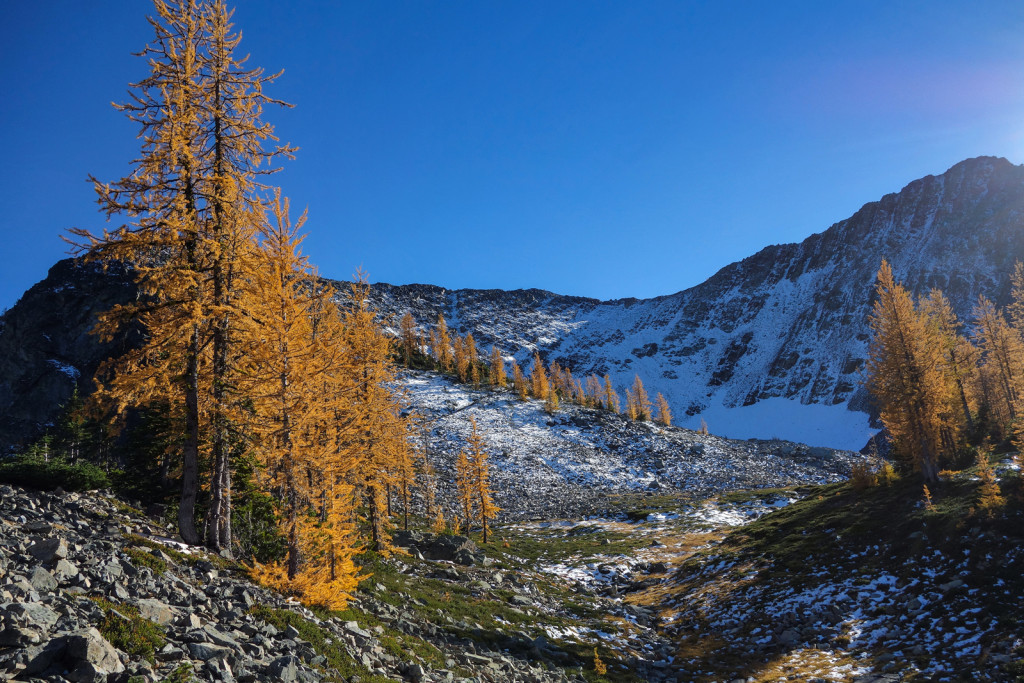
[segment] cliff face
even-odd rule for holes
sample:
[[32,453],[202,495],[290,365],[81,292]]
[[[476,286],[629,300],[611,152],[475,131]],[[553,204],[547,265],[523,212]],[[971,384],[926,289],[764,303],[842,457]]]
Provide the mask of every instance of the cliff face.
[[90,333],[100,313],[135,296],[135,287],[123,270],[107,271],[70,260],[62,260],[51,268],[46,279],[35,285],[0,319],[0,454],[8,447],[36,436],[54,419],[77,385],[82,393],[88,393],[94,387],[92,380],[99,363],[127,347],[128,335],[106,344]]
[[[664,297],[608,301],[562,296],[539,290],[450,290],[428,285],[373,285],[373,305],[396,332],[401,315],[410,310],[421,325],[433,324],[442,312],[453,329],[473,334],[484,351],[493,343],[525,363],[535,350],[571,368],[577,376],[609,373],[621,390],[638,374],[651,392],[663,392],[681,423],[693,426],[705,417],[714,432],[736,437],[781,437],[821,445],[858,449],[872,432],[868,425],[869,402],[860,384],[868,340],[867,323],[878,265],[887,258],[899,278],[916,294],[940,287],[965,321],[980,293],[1005,304],[1014,260],[1024,259],[1024,168],[999,158],[985,157],[963,161],[939,176],[928,176],[861,208],[855,215],[797,244],[774,245],[726,267],[698,286]],[[13,415],[20,429],[44,413],[39,411],[72,383],[51,360],[69,364],[86,374],[103,353],[84,332],[92,315],[126,290],[108,291],[94,300],[83,291],[102,286],[103,277],[58,264],[47,280],[33,288],[6,317],[0,336],[0,416]],[[31,356],[13,364],[6,358],[11,352]]]

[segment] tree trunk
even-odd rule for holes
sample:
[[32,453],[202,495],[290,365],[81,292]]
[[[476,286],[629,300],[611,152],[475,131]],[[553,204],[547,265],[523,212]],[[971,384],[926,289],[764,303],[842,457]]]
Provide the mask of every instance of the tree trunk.
[[186,373],[185,420],[185,442],[183,448],[183,468],[182,489],[178,513],[178,522],[179,532],[183,540],[190,545],[197,545],[201,543],[201,539],[195,528],[195,509],[198,493],[198,455],[199,433],[198,394],[198,332],[193,330]]

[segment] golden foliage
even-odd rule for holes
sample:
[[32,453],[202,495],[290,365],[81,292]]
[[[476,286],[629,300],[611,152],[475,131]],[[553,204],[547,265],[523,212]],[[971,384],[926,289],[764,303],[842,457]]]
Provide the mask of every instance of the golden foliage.
[[620,402],[619,397],[613,386],[609,375],[607,373],[604,378],[604,390],[603,403],[606,410],[614,413],[618,413],[620,409]]
[[498,347],[492,345],[489,366],[490,371],[489,375],[491,385],[497,387],[504,388],[507,384],[504,359]]
[[991,517],[1005,504],[994,469],[989,461],[988,454],[985,449],[980,449],[977,458],[977,471],[981,482],[978,489],[978,509]]
[[489,520],[493,520],[500,509],[494,504],[489,481],[489,473],[488,456],[483,446],[483,441],[477,430],[476,419],[471,417],[472,431],[467,443],[469,449],[468,460],[474,506],[482,529],[482,538],[483,544],[487,542],[489,530]]
[[671,426],[672,416],[670,408],[667,400],[659,391],[656,398],[657,413],[655,419],[658,422],[665,426]]
[[954,449],[956,444],[952,437],[955,393],[943,351],[946,346],[938,332],[937,325],[929,325],[927,307],[922,312],[916,308],[908,292],[895,281],[889,263],[883,261],[878,274],[877,297],[869,323],[873,332],[867,367],[867,384],[879,405],[881,420],[891,434],[894,452],[921,471],[928,482],[936,479],[940,457]]
[[851,484],[855,490],[862,491],[875,485],[876,481],[875,476],[866,462],[856,462],[851,467],[851,474],[850,478]]
[[548,399],[548,394],[550,387],[546,371],[540,358],[536,352],[533,357],[533,364],[530,370],[530,390],[533,397],[537,399],[544,400]]
[[631,389],[627,389],[627,414],[631,420],[650,421],[652,413],[652,406],[647,393],[639,376],[635,375]]
[[521,369],[513,358],[512,365],[513,386],[516,394],[519,400],[523,401],[527,400],[528,385]]

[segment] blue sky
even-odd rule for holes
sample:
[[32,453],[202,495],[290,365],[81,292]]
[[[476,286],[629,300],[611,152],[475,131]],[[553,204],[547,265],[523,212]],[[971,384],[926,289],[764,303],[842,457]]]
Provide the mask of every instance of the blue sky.
[[[362,265],[374,281],[431,283],[453,288],[536,288],[601,298],[665,295],[698,283],[722,267],[770,244],[799,241],[917,178],[979,154],[1024,161],[1024,10],[1020,3],[870,2],[456,2],[368,2],[239,0],[235,18],[253,65],[286,71],[271,93],[297,106],[265,113],[281,138],[302,148],[276,178],[295,207],[309,206],[307,252],[325,276],[346,278]],[[113,180],[127,174],[138,147],[133,126],[110,107],[146,69],[132,53],[149,41],[148,3],[137,0],[62,1],[6,4],[0,13],[0,56],[3,214],[0,218],[0,309],[9,306],[67,250],[58,237],[69,226],[103,229],[86,175]]]

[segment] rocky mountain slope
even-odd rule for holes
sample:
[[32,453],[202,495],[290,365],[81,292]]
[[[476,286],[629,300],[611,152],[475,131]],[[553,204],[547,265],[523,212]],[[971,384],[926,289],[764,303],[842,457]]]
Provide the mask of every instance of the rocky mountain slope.
[[[800,243],[774,246],[724,268],[701,285],[675,294],[646,300],[626,299],[607,302],[540,291],[450,290],[428,285],[373,285],[373,304],[392,327],[407,310],[422,324],[432,324],[441,312],[456,331],[473,332],[481,349],[495,343],[524,363],[535,350],[571,368],[576,375],[609,372],[621,391],[638,373],[650,390],[666,394],[680,423],[694,428],[703,417],[714,433],[736,438],[783,438],[819,446],[860,449],[872,432],[868,417],[870,407],[860,383],[868,337],[866,325],[877,267],[884,256],[892,263],[895,274],[917,293],[940,286],[965,320],[979,293],[1005,303],[1008,291],[1007,278],[1015,260],[1024,258],[1024,168],[990,156],[962,161],[943,174],[919,179]],[[98,348],[87,332],[92,314],[132,292],[120,277],[105,278],[62,261],[0,321],[0,444],[7,446],[38,432],[73,386],[76,374],[84,380],[109,348]]]
[[622,389],[638,374],[649,388],[666,394],[681,421],[694,427],[702,416],[717,433],[739,438],[777,436],[818,445],[860,449],[870,434],[866,413],[870,407],[860,383],[868,336],[866,324],[877,270],[883,257],[889,260],[896,276],[915,292],[943,288],[961,318],[967,320],[979,293],[1005,303],[1013,261],[1024,258],[1024,169],[999,158],[983,157],[960,162],[943,174],[914,181],[900,191],[865,205],[856,214],[799,243],[771,246],[738,263],[731,264],[700,285],[672,295],[646,300],[627,299],[603,302],[536,291],[449,290],[420,285],[374,287],[376,302],[384,317],[395,322],[408,309],[422,322],[433,323],[442,312],[455,330],[471,331],[484,348],[495,342],[524,362],[535,349],[573,369],[575,375],[609,372]]
[[406,392],[410,408],[424,420],[426,452],[439,474],[440,494],[455,511],[455,461],[471,432],[470,418],[474,419],[490,456],[491,477],[504,521],[584,516],[604,507],[608,495],[625,494],[683,493],[697,498],[737,490],[836,482],[846,480],[854,463],[878,464],[856,453],[777,440],[731,440],[678,427],[666,427],[648,422],[633,422],[619,415],[569,404],[550,415],[539,400],[518,401],[512,392],[473,388],[432,373],[409,372],[404,375],[399,386]]

